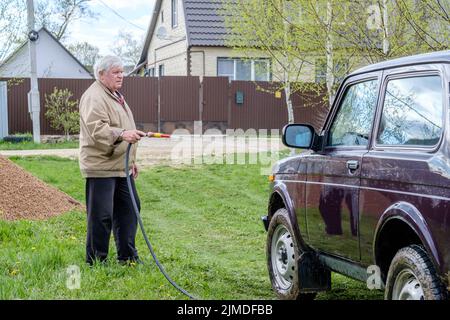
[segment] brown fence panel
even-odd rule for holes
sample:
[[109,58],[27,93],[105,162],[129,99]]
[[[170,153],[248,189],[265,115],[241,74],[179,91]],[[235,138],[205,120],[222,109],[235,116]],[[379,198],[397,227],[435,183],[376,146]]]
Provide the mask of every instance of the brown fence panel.
[[8,103],[8,124],[9,134],[32,132],[32,122],[30,116],[28,112],[28,105],[27,94],[30,90],[30,83],[29,79],[21,79],[17,78],[13,79],[9,78],[2,78],[1,81],[8,81],[8,91],[7,95]]
[[228,96],[229,92],[228,90],[229,82],[228,78],[224,77],[203,77],[203,83],[202,81],[203,91],[203,104],[202,121],[216,121],[227,122],[228,118]]
[[46,78],[44,79],[39,79],[38,83],[40,94],[40,102],[41,110],[40,114],[41,130],[41,134],[46,135],[52,135],[63,134],[64,132],[56,130],[51,127],[50,123],[45,116],[46,110],[47,110],[45,102],[45,95],[50,95],[54,90],[54,88],[61,89],[68,89],[72,94],[72,100],[76,100],[79,101],[82,95],[89,87],[95,80],[89,79],[66,79]]
[[[245,130],[250,128],[259,129],[281,129],[288,120],[287,111],[284,98],[276,98],[274,92],[269,88],[270,84],[263,82],[234,81],[231,82],[230,95],[232,100],[229,123],[229,127],[235,129],[239,128]],[[243,92],[243,104],[236,103],[236,96],[237,92]]]
[[149,123],[157,123],[158,119],[158,78],[128,77],[124,79],[124,83],[121,91],[125,97],[127,103],[132,111],[136,123],[146,124]]
[[161,121],[195,121],[200,120],[199,109],[199,96],[200,84],[199,77],[172,76],[160,77],[160,115]]
[[[121,91],[124,95],[132,111],[137,123],[157,123],[158,119],[158,79],[154,78],[125,78],[123,87]],[[27,94],[30,89],[30,79],[1,79],[8,81],[8,112],[9,118],[8,125],[10,134],[32,132],[32,123],[28,111],[28,107]],[[41,112],[40,116],[41,124],[41,134],[45,135],[62,134],[63,132],[51,128],[49,121],[45,117],[46,108],[45,101],[45,95],[51,94],[55,87],[59,89],[67,89],[73,94],[72,99],[79,101],[82,95],[93,82],[95,80],[89,79],[61,79],[47,78],[38,80],[40,95]]]
[[321,130],[324,123],[329,110],[328,103],[325,99],[326,92],[321,92],[310,90],[303,91],[295,92],[292,96],[293,105],[294,113],[294,121],[297,123],[304,123],[309,124],[313,126],[317,132]]

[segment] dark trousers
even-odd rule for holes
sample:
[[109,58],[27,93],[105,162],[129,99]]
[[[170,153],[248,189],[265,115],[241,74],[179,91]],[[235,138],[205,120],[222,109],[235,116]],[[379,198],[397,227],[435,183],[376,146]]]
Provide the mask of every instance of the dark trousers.
[[[111,230],[113,231],[119,261],[134,261],[138,259],[138,255],[135,245],[135,238],[137,230],[137,219],[134,212],[130,194],[128,190],[126,178],[113,177],[115,178],[86,178],[86,185],[87,228],[86,256],[86,262],[92,264],[95,260],[104,261],[108,255]],[[135,186],[134,179],[131,177],[133,191],[140,211],[140,203]]]

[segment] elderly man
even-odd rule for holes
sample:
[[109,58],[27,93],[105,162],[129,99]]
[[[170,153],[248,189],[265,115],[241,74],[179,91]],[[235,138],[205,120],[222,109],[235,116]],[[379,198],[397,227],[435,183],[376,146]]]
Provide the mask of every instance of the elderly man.
[[[126,174],[131,175],[133,189],[139,209],[140,205],[134,183],[138,175],[138,169],[135,162],[137,142],[147,134],[136,129],[132,113],[123,96],[118,90],[122,87],[123,79],[123,65],[120,59],[114,56],[106,56],[96,63],[94,69],[96,81],[88,88],[81,98],[79,106],[80,114],[80,153],[79,162],[81,172],[86,181],[87,232],[86,255],[86,262],[92,265],[95,260],[103,261],[107,258],[111,231],[113,229],[119,263],[139,262],[137,251],[135,247],[135,239],[137,228],[137,219],[134,213],[131,199],[126,180]],[[128,143],[134,144],[130,153],[130,172],[125,173],[125,155]]]

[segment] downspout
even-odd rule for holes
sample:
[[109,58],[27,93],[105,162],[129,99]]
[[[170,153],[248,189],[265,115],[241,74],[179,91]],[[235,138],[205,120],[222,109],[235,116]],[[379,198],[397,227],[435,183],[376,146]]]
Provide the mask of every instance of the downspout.
[[190,48],[188,45],[187,50],[187,76],[191,76],[191,59],[190,52],[191,54]]

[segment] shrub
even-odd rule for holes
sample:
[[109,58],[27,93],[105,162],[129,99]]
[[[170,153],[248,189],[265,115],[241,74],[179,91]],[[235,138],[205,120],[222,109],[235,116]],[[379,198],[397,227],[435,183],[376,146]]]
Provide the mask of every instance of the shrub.
[[49,119],[51,127],[57,130],[63,130],[67,140],[70,140],[70,133],[79,133],[79,113],[77,108],[78,100],[70,100],[73,94],[67,89],[58,89],[55,87],[53,92],[49,95],[45,94],[45,105],[47,110],[45,116]]

